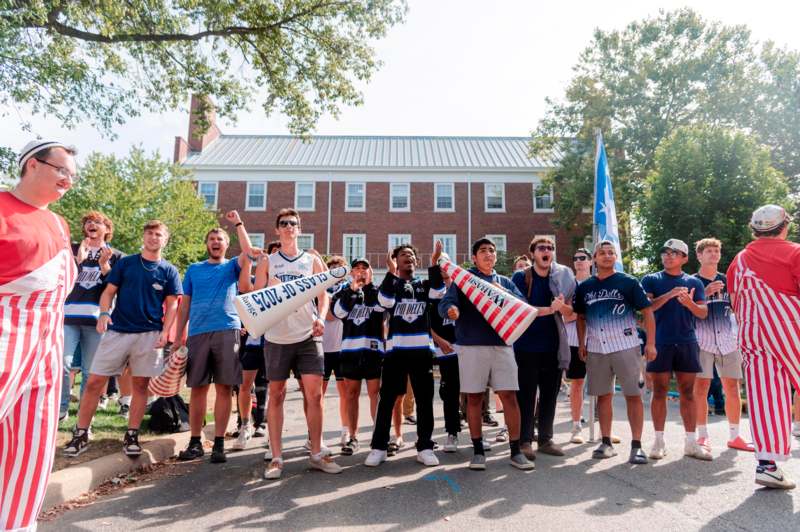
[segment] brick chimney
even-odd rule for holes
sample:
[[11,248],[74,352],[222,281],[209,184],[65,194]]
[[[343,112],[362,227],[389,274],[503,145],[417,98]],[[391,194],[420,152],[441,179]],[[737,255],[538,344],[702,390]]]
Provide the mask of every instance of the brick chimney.
[[189,148],[189,144],[183,137],[177,136],[175,138],[174,149],[173,162],[177,164],[181,164],[185,161],[188,156]]
[[[192,95],[190,109],[190,116],[188,134],[188,142],[180,137],[176,137],[173,156],[175,163],[182,163],[191,152],[201,152],[220,136],[221,132],[216,123],[216,115],[213,102],[206,96]],[[205,133],[200,134],[204,125],[208,126]]]

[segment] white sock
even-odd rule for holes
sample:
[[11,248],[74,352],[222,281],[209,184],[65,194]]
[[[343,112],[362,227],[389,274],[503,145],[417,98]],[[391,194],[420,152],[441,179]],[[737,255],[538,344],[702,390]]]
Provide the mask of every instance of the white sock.
[[655,439],[657,442],[664,443],[664,431],[655,431]]
[[737,424],[730,424],[729,427],[729,440],[733,440],[739,437],[739,425]]
[[697,442],[696,433],[694,432],[686,432],[686,439],[687,443],[693,444]]
[[118,400],[118,404],[130,406],[131,402],[131,396],[127,395],[129,396],[120,396]]
[[708,436],[707,425],[698,425],[697,428],[697,434],[699,438],[708,438]]

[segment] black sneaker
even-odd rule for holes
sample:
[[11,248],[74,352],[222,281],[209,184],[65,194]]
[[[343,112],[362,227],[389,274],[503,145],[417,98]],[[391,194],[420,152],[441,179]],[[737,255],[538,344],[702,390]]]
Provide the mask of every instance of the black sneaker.
[[357,452],[359,448],[359,443],[357,439],[351,438],[341,447],[341,454],[346,456],[350,456]]
[[126,456],[136,458],[142,454],[142,448],[138,440],[138,430],[130,429],[126,431],[123,442],[123,451]]
[[214,446],[212,449],[210,460],[213,463],[226,463],[227,459],[224,447],[222,446]]
[[483,417],[483,424],[488,426],[495,427],[499,426],[499,421],[495,419],[493,415],[492,414],[487,412]]
[[127,419],[129,414],[130,406],[127,404],[119,404],[119,415]]
[[417,419],[416,421],[416,417],[414,415],[410,415],[405,417],[405,423],[411,425],[416,425]]
[[63,448],[63,455],[69,457],[76,457],[83,453],[88,447],[88,431],[86,430],[76,428],[73,432],[73,436],[69,443]]
[[203,457],[205,453],[201,442],[194,443],[190,442],[186,450],[180,451],[178,455],[178,460],[183,461],[187,461],[192,460]]

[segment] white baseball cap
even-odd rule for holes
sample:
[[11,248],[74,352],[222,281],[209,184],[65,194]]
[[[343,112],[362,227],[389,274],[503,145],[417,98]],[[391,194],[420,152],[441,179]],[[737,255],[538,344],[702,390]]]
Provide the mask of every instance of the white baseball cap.
[[773,204],[769,204],[758,208],[753,212],[750,223],[751,228],[758,232],[769,231],[778,227],[790,218],[788,214],[783,207]]
[[682,252],[683,254],[688,256],[689,249],[687,244],[681,240],[677,239],[668,239],[664,244],[661,249],[662,250],[669,249],[675,251]]
[[61,142],[50,139],[38,139],[27,143],[21,151],[18,160],[18,165],[21,170],[27,161],[35,154],[45,149],[57,147],[68,149],[68,150],[73,148]]

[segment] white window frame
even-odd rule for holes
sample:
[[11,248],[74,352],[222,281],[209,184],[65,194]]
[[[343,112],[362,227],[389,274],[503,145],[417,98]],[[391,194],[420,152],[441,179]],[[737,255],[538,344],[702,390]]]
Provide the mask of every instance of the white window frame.
[[[496,251],[508,252],[508,248],[507,235],[503,234],[488,234],[484,237],[493,241],[497,247]],[[503,250],[498,245],[498,241],[502,240],[503,244]]]
[[[248,233],[252,246],[255,247],[265,249],[265,233]],[[258,241],[260,238],[260,244]]]
[[[506,212],[505,191],[505,183],[484,183],[484,206],[485,212],[490,213],[494,212],[498,213],[502,213]],[[489,187],[499,186],[501,191],[501,196],[500,194],[502,205],[500,208],[490,208],[488,200],[490,195],[488,193]]]
[[[347,182],[345,188],[345,212],[364,212],[366,209],[366,189],[367,185],[366,182]],[[362,207],[352,207],[350,204],[350,195],[349,191],[351,186],[357,185],[362,185]]]
[[198,196],[205,201],[205,195],[202,191],[202,185],[214,185],[214,200],[213,205],[206,205],[206,210],[216,210],[218,205],[218,193],[219,183],[215,181],[198,181],[198,189],[197,187]]
[[[315,211],[316,187],[316,183],[312,181],[300,181],[295,183],[295,196],[294,201],[295,209],[300,212],[311,212]],[[298,202],[300,185],[311,185],[311,207],[301,207]]]
[[[437,240],[442,240],[443,246],[443,252],[447,253],[452,261],[457,261],[457,234],[434,234],[432,243],[434,246]],[[445,240],[452,238],[453,246],[452,253],[448,252],[445,244]]]
[[[454,183],[434,183],[434,212],[455,212],[455,198]],[[439,194],[438,189],[439,186],[445,186],[450,188],[451,208],[440,208],[438,205]]]
[[554,213],[554,189],[552,185],[550,188],[549,194],[551,208],[538,208],[536,198],[537,200],[537,188],[542,186],[534,183],[533,186],[533,212],[540,213]]
[[[366,254],[366,233],[344,233],[343,236],[343,240],[342,255],[345,257],[348,264],[353,260],[361,257]],[[360,253],[353,256],[352,257],[348,256],[348,248],[347,244],[348,238],[360,238],[362,239],[363,243],[363,253]]]
[[[305,250],[314,248],[314,243],[315,237],[314,233],[300,233],[298,236],[298,247]],[[310,245],[306,246],[300,246],[299,244],[300,238],[310,238]]]
[[387,249],[391,250],[395,247],[401,244],[406,243],[411,243],[411,234],[388,234],[387,241]]
[[[390,190],[389,199],[389,212],[410,212],[411,208],[410,187],[410,183],[390,183],[389,186]],[[398,208],[394,207],[394,202],[393,200],[395,196],[394,191],[394,187],[404,187],[406,192],[406,207],[400,207]]]
[[[266,210],[267,198],[267,191],[268,187],[267,182],[249,182],[248,180],[246,187],[245,206],[245,211],[261,211]],[[263,199],[261,205],[257,206],[251,206],[250,203],[251,187],[254,185],[263,185]]]

